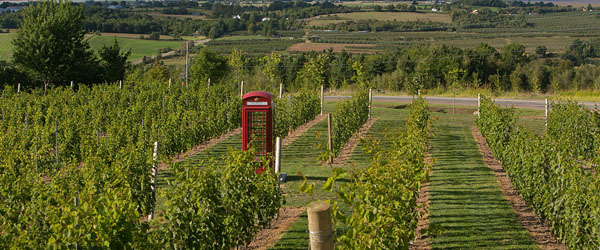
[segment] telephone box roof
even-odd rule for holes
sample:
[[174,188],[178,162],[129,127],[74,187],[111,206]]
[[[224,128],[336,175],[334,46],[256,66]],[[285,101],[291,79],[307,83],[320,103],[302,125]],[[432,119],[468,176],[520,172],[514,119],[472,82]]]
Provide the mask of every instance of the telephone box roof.
[[249,98],[257,97],[261,97],[266,98],[271,100],[273,99],[273,95],[271,93],[260,91],[255,91],[247,93],[243,96],[243,100],[245,100]]

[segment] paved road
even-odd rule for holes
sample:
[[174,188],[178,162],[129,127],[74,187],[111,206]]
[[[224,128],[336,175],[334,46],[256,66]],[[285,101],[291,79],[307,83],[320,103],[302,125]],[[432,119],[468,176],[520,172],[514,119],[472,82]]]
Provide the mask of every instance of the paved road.
[[[544,109],[544,100],[531,100],[509,99],[494,99],[495,103],[502,106],[508,107],[513,106],[516,108]],[[412,96],[373,96],[373,101],[384,101],[395,102],[408,103],[412,102]],[[429,103],[434,104],[453,104],[453,97],[426,97],[425,98]],[[477,106],[477,98],[471,98],[457,97],[455,100],[455,104],[459,106]],[[600,109],[600,103],[588,102],[579,102],[591,109]],[[337,100],[351,97],[349,96],[325,96],[325,100]]]

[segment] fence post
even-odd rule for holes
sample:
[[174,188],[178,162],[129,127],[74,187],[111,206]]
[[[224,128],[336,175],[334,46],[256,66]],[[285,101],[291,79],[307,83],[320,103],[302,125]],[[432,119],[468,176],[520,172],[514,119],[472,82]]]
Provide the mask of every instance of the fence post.
[[275,156],[275,173],[280,173],[281,169],[281,137],[276,137]]
[[320,102],[321,108],[321,115],[323,115],[324,101],[324,87],[322,84],[321,89],[321,104]]
[[17,87],[17,92],[20,93],[20,89],[21,85],[20,82]]
[[73,81],[70,81],[70,88],[73,89]]
[[309,228],[310,248],[312,250],[334,250],[333,237],[332,222],[331,217],[330,204],[325,201],[317,201],[309,204],[307,211],[308,217]]
[[545,127],[547,130],[548,120],[548,100],[546,97],[545,102]]
[[368,109],[369,107],[368,119],[371,119],[371,114],[372,98],[372,90],[370,87],[369,92],[369,100]]
[[[330,113],[328,113],[328,148],[331,153],[333,153],[333,148],[332,131],[332,114]],[[331,154],[329,157],[329,163],[332,164],[333,162],[333,158]]]
[[168,86],[170,90],[172,80],[173,79],[169,78],[168,85]]
[[122,80],[119,80],[119,89],[122,89]]
[[151,193],[152,206],[150,214],[148,216],[148,220],[150,220],[154,218],[154,210],[156,199],[156,189],[157,169],[158,161],[159,147],[159,143],[154,141],[153,160],[151,172],[151,181],[150,179],[151,184],[151,188],[152,194]]

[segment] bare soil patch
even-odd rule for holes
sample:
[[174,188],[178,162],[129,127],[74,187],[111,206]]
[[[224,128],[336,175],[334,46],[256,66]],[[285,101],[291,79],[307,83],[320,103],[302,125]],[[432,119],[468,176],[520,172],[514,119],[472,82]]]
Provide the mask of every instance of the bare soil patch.
[[292,45],[289,49],[289,51],[298,51],[302,52],[315,51],[320,51],[327,50],[330,48],[332,48],[334,52],[340,52],[344,50],[351,53],[375,53],[379,50],[367,50],[375,46],[371,44],[350,44],[316,43],[304,43],[299,43]]
[[339,166],[344,165],[351,156],[355,148],[358,144],[360,142],[360,138],[362,138],[378,118],[374,118],[367,120],[364,125],[360,128],[358,132],[353,135],[344,146],[341,151],[337,157],[333,159],[333,166]]
[[515,212],[518,220],[522,227],[526,229],[540,248],[541,249],[567,249],[566,245],[562,243],[551,234],[550,227],[544,224],[518,193],[511,183],[510,179],[499,162],[493,154],[487,143],[476,127],[472,127],[471,130],[484,161],[489,168],[493,171],[497,178],[498,182],[505,197],[509,201]]
[[[430,183],[428,182],[422,184],[417,201],[418,206],[417,209],[421,215],[418,221],[417,230],[417,237],[415,241],[410,244],[409,249],[416,250],[431,250],[430,241],[430,235],[422,232],[423,230],[428,228],[429,222],[428,218],[429,214],[430,201],[430,197],[428,189]],[[432,156],[430,151],[426,152],[426,156],[425,160],[428,164],[432,164]],[[427,166],[427,170],[431,176],[432,170]]]
[[[242,132],[242,128],[241,127],[234,130],[205,142],[196,146],[190,150],[186,152],[177,155],[173,157],[171,163],[174,163],[182,161],[207,149],[230,137],[238,134]],[[164,163],[160,163],[158,167],[158,171],[161,171],[168,167],[168,164]]]
[[302,212],[307,208],[304,207],[284,207],[280,208],[279,215],[271,224],[271,226],[259,232],[254,240],[250,243],[246,249],[264,250],[272,246],[277,242],[278,242],[283,233],[287,231],[300,216]]

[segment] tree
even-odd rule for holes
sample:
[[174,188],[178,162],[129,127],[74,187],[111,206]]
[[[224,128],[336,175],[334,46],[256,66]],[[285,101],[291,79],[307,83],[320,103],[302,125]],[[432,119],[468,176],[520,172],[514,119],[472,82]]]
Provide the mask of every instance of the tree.
[[101,59],[100,66],[102,70],[103,79],[108,82],[113,82],[124,79],[126,70],[129,66],[127,59],[131,53],[131,49],[127,50],[129,51],[122,52],[117,40],[115,36],[114,42],[112,46],[104,46],[100,49],[99,54]]
[[326,54],[318,54],[310,57],[298,74],[296,80],[301,84],[301,88],[309,90],[312,90],[320,88],[320,86],[324,85],[329,82],[327,76],[328,71],[327,67],[329,63],[328,58]]
[[89,45],[84,39],[85,32],[83,25],[82,9],[69,2],[58,2],[44,1],[26,8],[22,12],[23,19],[15,37],[12,42],[14,46],[13,60],[18,67],[31,75],[34,79],[42,82],[45,88],[50,84],[59,85],[65,85],[72,80],[78,82],[88,83],[97,80],[97,72],[98,64],[93,52],[89,49]]
[[208,79],[210,78],[211,82],[215,83],[221,80],[226,74],[228,70],[227,59],[222,57],[218,55],[214,52],[204,48],[198,54],[192,61],[190,69],[190,79],[193,84],[198,84],[201,86],[207,86]]
[[276,82],[281,81],[281,66],[282,68],[281,61],[281,55],[279,54],[275,54],[273,51],[269,56],[265,56],[260,60],[263,64],[264,66],[262,70],[265,75],[266,76],[267,76],[271,83],[273,89],[273,84],[278,83]]
[[236,83],[240,83],[240,76],[243,71],[246,60],[243,57],[242,51],[236,48],[234,48],[231,53],[228,60],[228,64],[231,69],[233,74],[235,77]]

